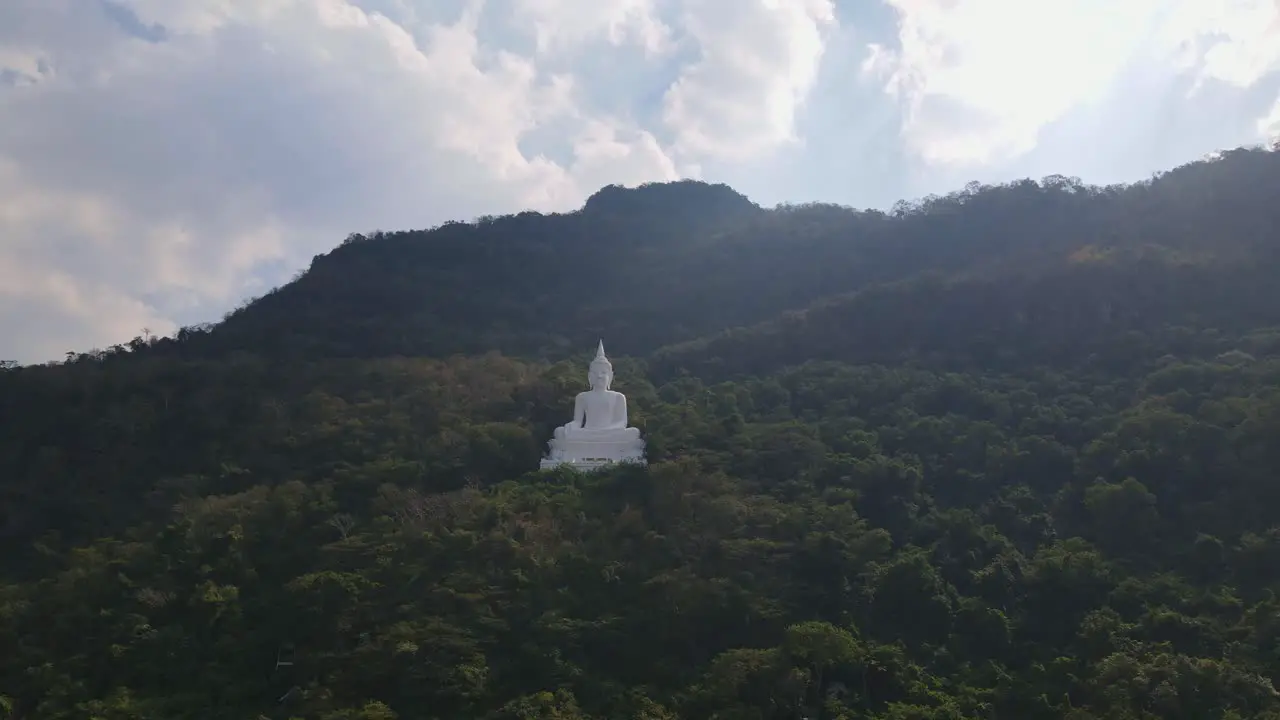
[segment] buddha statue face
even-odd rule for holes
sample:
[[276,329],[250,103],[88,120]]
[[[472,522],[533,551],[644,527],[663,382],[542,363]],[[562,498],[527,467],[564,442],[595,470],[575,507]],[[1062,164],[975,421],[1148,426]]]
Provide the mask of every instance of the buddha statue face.
[[612,367],[606,363],[593,362],[589,367],[588,382],[593,390],[609,390],[613,377]]

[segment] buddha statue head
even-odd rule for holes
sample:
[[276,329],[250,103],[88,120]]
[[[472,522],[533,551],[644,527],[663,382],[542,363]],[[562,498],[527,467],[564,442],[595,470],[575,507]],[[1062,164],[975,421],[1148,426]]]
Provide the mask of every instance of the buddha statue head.
[[589,364],[588,381],[593,390],[609,390],[613,379],[613,371],[611,363],[605,355],[602,339],[598,346],[596,357]]

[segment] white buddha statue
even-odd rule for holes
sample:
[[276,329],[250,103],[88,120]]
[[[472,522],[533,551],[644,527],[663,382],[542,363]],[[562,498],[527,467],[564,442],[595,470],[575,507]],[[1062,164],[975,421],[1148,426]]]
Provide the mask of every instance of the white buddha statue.
[[589,365],[588,379],[591,389],[578,394],[575,399],[573,420],[555,429],[550,445],[550,455],[541,462],[543,468],[567,462],[579,467],[594,467],[613,462],[644,462],[643,446],[638,428],[629,427],[626,396],[610,389],[613,378],[612,365],[605,355],[602,341],[598,345],[597,354]]

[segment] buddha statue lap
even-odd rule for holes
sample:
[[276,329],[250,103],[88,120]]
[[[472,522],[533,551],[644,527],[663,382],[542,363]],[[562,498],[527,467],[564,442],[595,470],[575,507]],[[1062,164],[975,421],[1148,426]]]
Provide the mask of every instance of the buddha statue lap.
[[567,463],[583,468],[594,467],[615,462],[644,462],[644,445],[638,429],[628,426],[627,402],[624,395],[610,389],[613,378],[612,365],[605,355],[602,341],[589,367],[588,380],[591,390],[579,393],[575,399],[573,420],[555,429],[550,445],[550,454],[540,463],[544,468]]

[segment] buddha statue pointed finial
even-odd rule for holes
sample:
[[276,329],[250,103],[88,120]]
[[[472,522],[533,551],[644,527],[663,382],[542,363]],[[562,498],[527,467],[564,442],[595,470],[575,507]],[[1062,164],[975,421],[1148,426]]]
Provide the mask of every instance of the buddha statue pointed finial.
[[596,355],[589,365],[588,382],[591,387],[595,388],[598,382],[603,383],[605,391],[610,388],[613,377],[613,369],[611,363],[605,354],[602,340],[600,339]]
[[638,428],[629,427],[626,399],[624,395],[612,390],[613,366],[605,354],[602,338],[598,343],[596,355],[590,363],[587,378],[590,390],[579,393],[575,399],[573,420],[555,429],[550,456],[542,462],[544,468],[565,462],[584,468],[615,462],[631,461],[644,463],[642,442]]

